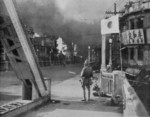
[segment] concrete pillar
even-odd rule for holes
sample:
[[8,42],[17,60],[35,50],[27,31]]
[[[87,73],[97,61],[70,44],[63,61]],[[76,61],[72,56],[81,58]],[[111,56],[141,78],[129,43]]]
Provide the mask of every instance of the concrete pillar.
[[106,71],[106,36],[104,35],[102,35],[102,44],[101,48],[102,46],[101,51],[101,71]]
[[134,29],[137,29],[138,27],[138,23],[137,25],[138,19],[134,19]]
[[131,27],[131,22],[132,21],[128,20],[128,28],[130,31]]
[[31,84],[30,80],[26,79],[26,81],[25,79],[22,85],[22,99],[25,100],[32,100],[32,82]]
[[45,53],[44,57],[45,56],[44,60],[45,58],[44,62],[44,66],[48,66],[49,62],[48,64],[47,55],[47,47],[44,47],[44,52],[45,50],[44,55]]
[[134,48],[134,59],[137,63],[138,61],[138,48]]
[[52,48],[49,53],[50,54],[49,59],[50,65],[54,64],[52,62]]
[[128,64],[129,62],[131,57],[129,56],[131,56],[130,51],[131,53],[130,48],[128,48]]

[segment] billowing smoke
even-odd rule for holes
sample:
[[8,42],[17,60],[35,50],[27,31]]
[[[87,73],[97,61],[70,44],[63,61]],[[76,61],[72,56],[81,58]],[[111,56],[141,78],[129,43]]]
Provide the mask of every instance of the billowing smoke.
[[28,25],[32,26],[37,33],[42,34],[52,34],[56,33],[56,30],[63,25],[63,17],[58,10],[53,0],[43,0],[45,1],[37,0],[38,1],[34,0],[18,0],[18,7],[21,13],[24,24],[25,22]]
[[66,19],[56,4],[56,0],[17,0],[19,10],[20,10],[22,17],[24,23],[32,27],[33,27],[34,31],[40,34],[57,35],[58,37],[62,37],[66,44],[71,46],[72,42],[78,45],[79,50],[82,50],[81,53],[87,53],[84,51],[87,51],[87,47],[90,45],[96,45],[100,46],[100,37],[101,39],[100,32],[100,27],[99,22],[93,21],[92,23],[74,20],[75,19]]

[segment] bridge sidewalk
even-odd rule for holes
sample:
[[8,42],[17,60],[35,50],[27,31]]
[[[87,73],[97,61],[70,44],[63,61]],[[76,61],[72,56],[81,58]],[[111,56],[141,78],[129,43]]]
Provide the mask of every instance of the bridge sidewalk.
[[76,75],[76,76],[69,79],[52,87],[52,98],[53,100],[44,105],[43,106],[33,110],[19,117],[61,117],[122,117],[123,115],[121,111],[120,107],[116,106],[111,106],[110,103],[110,98],[100,97],[95,97],[92,95],[91,94],[91,99],[93,100],[85,102],[81,101],[82,99],[82,89],[79,80],[79,75]]

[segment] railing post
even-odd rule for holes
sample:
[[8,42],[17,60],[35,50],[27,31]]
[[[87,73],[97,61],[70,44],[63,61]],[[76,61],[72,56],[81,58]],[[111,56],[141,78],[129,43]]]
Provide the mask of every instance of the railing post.
[[47,92],[51,100],[51,78],[46,77],[44,78],[47,88]]

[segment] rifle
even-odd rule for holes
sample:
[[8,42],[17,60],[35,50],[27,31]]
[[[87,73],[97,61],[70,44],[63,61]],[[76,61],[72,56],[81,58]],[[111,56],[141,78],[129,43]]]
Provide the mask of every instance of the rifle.
[[83,84],[83,79],[80,79],[79,82],[81,83],[81,87]]
[[[83,81],[84,79],[83,78],[78,81],[82,84],[80,85],[83,86]],[[91,82],[89,82],[91,86],[93,83],[93,81],[95,77],[94,78],[89,80]]]

